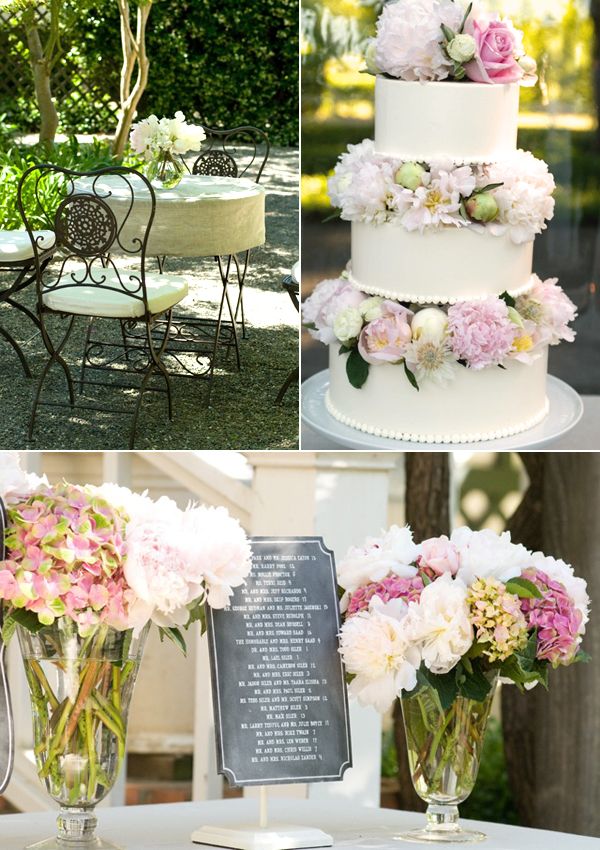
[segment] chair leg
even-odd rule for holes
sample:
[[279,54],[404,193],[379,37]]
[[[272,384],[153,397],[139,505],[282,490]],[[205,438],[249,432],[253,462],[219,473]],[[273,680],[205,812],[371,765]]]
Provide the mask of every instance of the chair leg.
[[55,347],[49,337],[42,322],[42,337],[45,345],[50,357],[43,370],[40,376],[34,398],[28,431],[28,437],[30,441],[33,439],[33,433],[37,411],[40,402],[43,386],[47,376],[53,364],[58,363],[63,369],[67,382],[69,394],[70,405],[74,408],[75,400],[74,387],[73,380],[68,365],[61,356],[61,352],[67,343],[74,325],[75,316],[71,316],[68,327],[59,345]]
[[144,377],[138,393],[138,396],[130,430],[129,445],[129,449],[132,450],[134,446],[138,420],[144,393],[145,393],[150,379],[156,367],[154,363],[152,363],[147,370]]
[[0,327],[0,334],[12,347],[18,356],[27,379],[32,377],[31,371],[21,347],[13,337],[4,328]]
[[284,383],[281,388],[276,398],[276,404],[281,404],[285,395],[290,387],[299,380],[299,369],[295,368],[289,375]]
[[166,258],[165,254],[160,256],[157,256],[157,259],[159,271],[160,274],[163,274],[165,266]]
[[90,341],[94,318],[89,316],[87,327],[86,335],[83,352],[81,368],[80,372],[79,389],[80,394],[82,394],[84,388],[86,365],[87,367],[86,358]]

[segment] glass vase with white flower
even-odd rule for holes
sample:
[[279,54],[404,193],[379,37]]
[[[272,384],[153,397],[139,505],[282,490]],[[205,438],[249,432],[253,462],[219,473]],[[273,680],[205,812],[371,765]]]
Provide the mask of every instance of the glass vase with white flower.
[[35,757],[39,778],[60,806],[57,836],[33,846],[44,848],[109,848],[113,846],[96,837],[94,807],[110,792],[125,757],[128,711],[150,624],[185,651],[184,630],[199,621],[204,627],[204,605],[222,608],[250,570],[250,547],[244,531],[225,509],[190,505],[183,511],[169,498],[153,499],[113,485],[79,487],[65,482],[54,484],[21,471],[13,455],[0,457],[0,496],[6,506],[5,560],[0,563],[0,596],[4,611],[3,641],[8,642],[16,631],[22,652],[32,705]]
[[349,691],[361,703],[386,712],[397,698],[401,699],[409,762],[415,790],[428,803],[427,826],[398,836],[403,840],[450,843],[481,841],[485,835],[460,828],[457,805],[465,800],[475,785],[487,722],[497,681],[513,682],[521,691],[540,683],[547,688],[549,669],[588,659],[580,645],[590,613],[585,581],[575,576],[572,566],[512,542],[509,534],[459,528],[450,535],[414,543],[410,529],[393,527],[381,537],[368,539],[361,547],[352,548],[337,567],[344,621],[340,636],[340,651],[351,679]]
[[130,145],[135,152],[143,156],[147,163],[146,175],[151,182],[167,189],[173,188],[179,184],[185,172],[185,168],[182,157],[188,152],[199,150],[206,135],[202,127],[187,123],[183,112],[177,111],[173,119],[164,117],[160,119],[155,115],[151,115],[133,125],[130,135]]

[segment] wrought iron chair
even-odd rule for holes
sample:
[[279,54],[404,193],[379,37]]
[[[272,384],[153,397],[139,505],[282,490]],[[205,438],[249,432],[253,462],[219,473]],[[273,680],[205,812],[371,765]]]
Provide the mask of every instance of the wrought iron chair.
[[[10,284],[4,286],[0,283],[0,304],[6,303],[23,314],[40,330],[40,324],[36,315],[27,307],[14,298],[35,281],[35,271],[34,254],[29,235],[25,230],[15,231],[0,231],[0,271],[15,276]],[[36,231],[32,234],[39,247],[40,263],[45,267],[51,260],[54,253],[55,240],[53,231]],[[0,334],[12,347],[20,360],[24,373],[28,378],[32,377],[31,370],[21,346],[11,333],[0,325]]]
[[[147,244],[156,208],[155,192],[147,179],[132,168],[110,167],[87,173],[46,164],[33,166],[24,173],[18,186],[18,205],[32,243],[41,335],[49,358],[42,371],[34,398],[29,426],[29,439],[33,438],[36,416],[40,406],[63,407],[66,403],[44,399],[41,394],[52,365],[60,364],[66,376],[70,408],[122,414],[132,412],[130,408],[109,408],[79,400],[76,404],[74,379],[63,354],[78,317],[87,317],[88,323],[79,384],[80,393],[87,386],[137,391],[130,428],[129,447],[133,448],[142,401],[146,392],[161,392],[167,395],[168,415],[172,419],[171,381],[161,358],[168,340],[172,307],[184,298],[188,290],[187,280],[180,277],[147,274],[146,269]],[[144,326],[144,338],[138,346],[124,345],[124,341],[91,337],[97,319],[109,319]],[[40,248],[35,238],[31,220],[43,215],[54,232],[61,263],[55,268],[44,267]],[[124,376],[134,375],[140,380],[124,382],[95,380],[87,375],[98,370]],[[68,324],[57,343],[53,341],[49,326],[58,316]],[[118,268],[111,255],[121,253],[130,257],[132,268]],[[167,319],[164,333],[159,344],[152,332],[155,323],[162,318]],[[38,210],[27,208],[27,199],[36,198]],[[161,385],[151,383],[155,375]]]
[[[250,126],[241,126],[230,129],[204,128],[207,138],[202,151],[192,165],[191,173],[197,175],[216,176],[252,179],[256,184],[260,181],[270,153],[270,143],[267,134],[258,128]],[[229,285],[232,266],[235,271],[235,281],[239,288],[233,319],[233,323],[240,321],[243,339],[247,337],[244,310],[243,291],[250,260],[250,250],[240,256],[232,255],[225,259],[216,257],[223,286]],[[165,257],[157,257],[160,271],[164,271]]]

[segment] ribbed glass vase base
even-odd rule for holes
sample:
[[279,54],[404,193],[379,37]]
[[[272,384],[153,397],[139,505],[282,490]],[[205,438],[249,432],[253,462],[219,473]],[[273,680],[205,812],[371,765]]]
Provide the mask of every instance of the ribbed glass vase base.
[[476,843],[486,840],[487,836],[482,832],[459,829],[455,831],[450,831],[427,829],[415,829],[394,837],[401,841],[415,843]]
[[54,837],[30,845],[24,850],[123,850],[123,848],[100,838],[95,837],[88,841],[72,840]]

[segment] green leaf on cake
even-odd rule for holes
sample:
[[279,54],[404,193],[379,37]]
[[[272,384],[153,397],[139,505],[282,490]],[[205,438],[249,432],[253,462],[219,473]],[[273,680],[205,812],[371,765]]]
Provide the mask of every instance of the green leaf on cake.
[[460,27],[458,31],[459,34],[462,34],[467,21],[473,7],[473,2],[470,2],[466,10]]
[[495,183],[491,183],[482,188],[476,190],[473,194],[481,194],[486,192],[490,192],[502,186],[504,182],[499,182]]
[[444,36],[447,41],[450,42],[454,39],[455,35],[452,29],[451,29],[446,25],[442,23],[441,28]]
[[346,371],[350,384],[355,388],[359,389],[363,386],[367,379],[369,371],[369,363],[363,359],[357,348],[353,348],[350,352],[346,364]]
[[337,208],[336,208],[334,212],[321,221],[323,222],[321,223],[326,223],[332,220],[339,218],[341,214],[341,209]]
[[509,293],[505,291],[498,297],[506,303],[508,307],[515,307],[516,301]]
[[353,346],[345,344],[341,344],[338,352],[340,355],[349,353],[353,350]]
[[404,361],[404,370],[407,378],[412,386],[419,392],[419,386],[416,378],[413,372],[412,372]]
[[521,577],[517,577],[506,582],[506,588],[507,592],[517,595],[520,598],[542,598],[543,595],[538,587],[533,582]]

